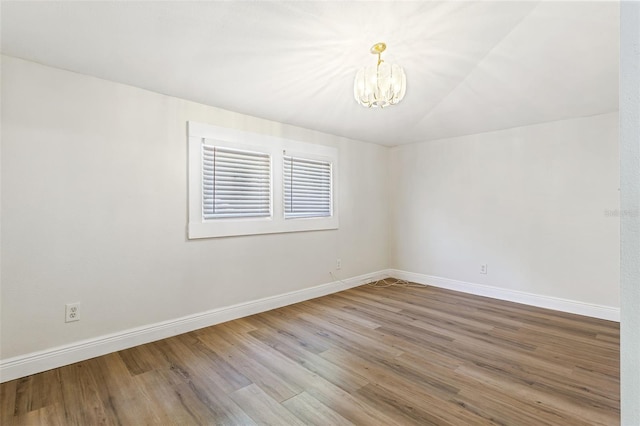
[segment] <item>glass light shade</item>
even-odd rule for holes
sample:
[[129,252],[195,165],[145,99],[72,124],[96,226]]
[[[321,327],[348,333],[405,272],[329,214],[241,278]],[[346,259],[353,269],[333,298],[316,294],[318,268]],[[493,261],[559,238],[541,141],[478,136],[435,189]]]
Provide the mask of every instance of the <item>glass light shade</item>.
[[406,77],[403,69],[399,66],[395,64],[390,65],[382,61],[380,64],[366,67],[359,70],[356,75],[354,83],[354,96],[357,102],[362,105],[368,107],[383,107],[396,104],[402,100],[406,91]]

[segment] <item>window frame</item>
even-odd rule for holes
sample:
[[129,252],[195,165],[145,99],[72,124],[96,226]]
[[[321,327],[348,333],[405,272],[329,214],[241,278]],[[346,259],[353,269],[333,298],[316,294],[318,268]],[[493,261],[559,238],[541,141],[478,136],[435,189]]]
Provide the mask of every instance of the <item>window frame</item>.
[[[338,209],[338,149],[330,146],[304,142],[190,121],[187,123],[188,143],[188,215],[187,238],[194,239],[309,231],[339,229]],[[271,215],[267,217],[223,218],[204,219],[202,201],[202,147],[204,143],[223,148],[264,153],[270,155],[271,163]],[[323,217],[284,218],[284,155],[288,155],[330,162],[332,171],[331,182],[331,216]]]

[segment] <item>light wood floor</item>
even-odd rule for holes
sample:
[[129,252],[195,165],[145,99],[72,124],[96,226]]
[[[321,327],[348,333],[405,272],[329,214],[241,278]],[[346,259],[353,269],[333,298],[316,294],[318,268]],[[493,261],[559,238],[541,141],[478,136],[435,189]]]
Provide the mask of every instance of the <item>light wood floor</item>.
[[527,425],[619,425],[619,324],[427,287],[378,289],[364,286],[350,290],[204,329],[6,383],[1,385],[1,424],[123,425],[170,424],[287,425],[316,424],[325,426],[347,424],[370,425],[416,424],[461,425],[490,424]]

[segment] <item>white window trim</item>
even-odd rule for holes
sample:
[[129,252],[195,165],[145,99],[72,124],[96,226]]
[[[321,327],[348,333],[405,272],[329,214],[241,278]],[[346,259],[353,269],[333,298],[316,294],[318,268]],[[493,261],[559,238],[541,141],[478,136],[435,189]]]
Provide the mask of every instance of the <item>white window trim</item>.
[[[308,143],[189,121],[188,126],[188,238],[193,239],[277,233],[338,229],[339,224],[338,211],[338,149],[330,146]],[[221,147],[266,153],[271,156],[272,177],[271,182],[272,212],[271,217],[253,218],[221,218],[205,220],[202,214],[202,145],[205,141]],[[291,155],[321,160],[332,162],[332,216],[308,218],[284,218],[283,154]]]

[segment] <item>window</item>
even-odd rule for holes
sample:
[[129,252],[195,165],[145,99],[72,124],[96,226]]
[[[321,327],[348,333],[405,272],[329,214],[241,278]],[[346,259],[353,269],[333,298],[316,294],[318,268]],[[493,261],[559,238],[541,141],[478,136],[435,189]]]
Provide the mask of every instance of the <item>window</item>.
[[269,217],[271,213],[271,177],[270,156],[266,153],[242,151],[222,148],[203,144],[202,162],[203,178],[202,199],[204,219],[254,217]]
[[188,122],[188,156],[189,160],[188,189],[189,214],[188,235],[190,239],[273,233],[338,229],[337,200],[337,149],[323,145],[307,143],[198,123]]
[[320,161],[284,155],[284,215],[285,219],[312,217],[331,217],[331,178],[332,174],[331,163],[327,161]]

